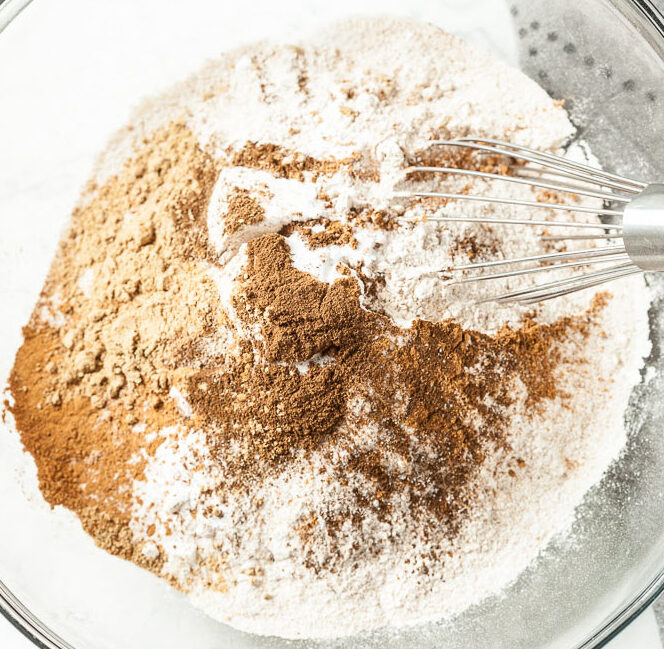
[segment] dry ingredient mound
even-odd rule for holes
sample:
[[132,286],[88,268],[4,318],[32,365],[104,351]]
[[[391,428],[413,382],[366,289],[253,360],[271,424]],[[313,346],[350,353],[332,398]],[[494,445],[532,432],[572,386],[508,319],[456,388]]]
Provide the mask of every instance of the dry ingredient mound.
[[[557,152],[574,134],[564,110],[531,81],[432,26],[388,19],[361,19],[338,25],[297,46],[254,45],[229,53],[164,95],[149,101],[110,145],[74,211],[17,354],[7,402],[26,450],[33,456],[45,500],[72,509],[99,546],[161,576],[211,616],[247,631],[290,637],[333,637],[390,625],[402,626],[453,615],[509,584],[570,521],[585,491],[598,480],[625,443],[623,412],[647,347],[646,290],[640,277],[531,307],[474,304],[477,298],[526,285],[528,276],[464,286],[450,282],[450,265],[563,249],[563,243],[542,242],[542,229],[432,222],[432,214],[530,216],[526,208],[427,199],[395,200],[393,192],[415,187],[553,202],[581,199],[547,194],[512,183],[404,172],[414,162],[481,168],[509,174],[508,160],[431,147],[430,140],[476,133]],[[582,146],[571,146],[567,155],[588,158]],[[544,207],[537,215],[556,220],[561,215]]]

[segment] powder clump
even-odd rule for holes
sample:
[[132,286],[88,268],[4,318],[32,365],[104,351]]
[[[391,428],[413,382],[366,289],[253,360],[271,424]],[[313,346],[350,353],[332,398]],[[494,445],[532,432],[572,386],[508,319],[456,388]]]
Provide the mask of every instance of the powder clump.
[[259,223],[264,220],[264,209],[246,190],[236,189],[229,202],[228,209],[225,219],[226,230],[232,235],[244,226]]

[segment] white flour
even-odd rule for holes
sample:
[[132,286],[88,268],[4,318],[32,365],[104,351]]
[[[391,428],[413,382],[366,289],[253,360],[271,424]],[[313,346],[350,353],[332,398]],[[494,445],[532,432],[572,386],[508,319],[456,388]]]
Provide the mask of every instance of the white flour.
[[[601,313],[599,326],[582,347],[577,337],[564,344],[564,355],[584,362],[559,369],[558,383],[570,397],[546,402],[540,412],[526,414],[524,388],[515,383],[508,451],[492,449],[474,484],[474,503],[458,536],[438,539],[447,552],[444,560],[422,559],[428,548],[405,500],[395,502],[389,521],[366,514],[360,532],[343,527],[338,548],[331,549],[322,527],[311,552],[319,564],[335,553],[336,571],[316,573],[305,565],[306,550],[296,529],[303,516],[341,511],[353,488],[363,491],[361,479],[351,475],[347,486],[327,481],[321,457],[302,457],[275,479],[257,482],[248,495],[231,494],[223,504],[212,494],[224,481],[224,467],[210,457],[202,435],[175,429],[163,430],[165,440],[146,470],[146,480],[135,484],[134,535],[147,557],[164,552],[164,573],[191,596],[193,602],[215,618],[250,632],[292,637],[331,637],[389,625],[400,626],[453,615],[511,583],[556,533],[564,532],[586,490],[597,481],[625,443],[622,415],[648,346],[646,320],[647,295],[641,277],[610,285],[614,297]],[[358,152],[378,163],[379,179],[361,181],[342,173],[301,181],[274,178],[264,171],[231,168],[221,172],[208,212],[208,230],[220,260],[210,270],[229,309],[234,277],[243,272],[244,243],[258,234],[278,231],[287,222],[321,216],[346,222],[350,207],[395,208],[394,189],[401,189],[406,156],[422,149],[434,134],[491,136],[554,151],[574,132],[563,110],[527,77],[474,51],[459,40],[426,25],[388,20],[359,20],[339,26],[295,48],[260,45],[233,52],[142,110],[137,127],[147,132],[166,118],[183,116],[206,149],[222,160],[249,141],[269,143],[319,158],[343,158]],[[472,305],[475,298],[512,289],[532,280],[520,278],[469,286],[451,286],[439,270],[470,260],[457,241],[470,237],[481,246],[498,242],[494,256],[519,256],[542,251],[541,230],[527,227],[427,224],[405,224],[395,231],[355,227],[356,246],[328,246],[311,250],[299,233],[288,236],[295,266],[327,282],[335,281],[340,261],[353,268],[360,264],[367,279],[381,279],[374,297],[364,296],[365,307],[384,312],[404,328],[416,317],[437,321],[452,317],[466,326],[489,332],[520,321],[526,309],[514,306]],[[228,233],[223,221],[233,188],[247,189],[265,209],[265,221]],[[562,315],[583,312],[594,295],[588,291],[542,305],[535,319],[550,323]],[[459,202],[446,205],[445,214],[531,216],[529,210]],[[507,183],[474,181],[471,192],[533,199],[537,192]],[[100,167],[100,175],[108,175],[128,149],[135,132],[121,136]],[[357,447],[373,445],[380,430],[355,430]],[[403,216],[417,218],[430,209],[404,203]],[[447,191],[462,190],[468,179],[445,179]],[[550,210],[540,210],[541,218],[562,218]],[[432,188],[444,185],[439,177],[427,184]],[[331,199],[327,207],[318,197],[323,192]]]

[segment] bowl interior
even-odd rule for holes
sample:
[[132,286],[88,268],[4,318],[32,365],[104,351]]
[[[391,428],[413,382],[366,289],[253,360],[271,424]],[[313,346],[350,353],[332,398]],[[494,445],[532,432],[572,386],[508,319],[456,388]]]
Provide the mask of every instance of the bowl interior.
[[[0,171],[0,213],[4,230],[0,242],[0,296],[3,312],[0,327],[0,374],[5,377],[64,224],[95,157],[112,131],[123,124],[133,103],[182,77],[216,52],[263,37],[295,40],[314,25],[355,13],[390,13],[428,20],[519,66],[554,96],[565,100],[579,132],[606,168],[647,180],[664,177],[664,107],[664,65],[630,4],[598,0],[572,1],[514,0],[510,5],[496,0],[290,0],[277,3],[263,0],[230,3],[196,0],[185,5],[147,0],[92,7],[84,0],[63,0],[57,4],[36,0],[0,36]],[[503,595],[487,600],[450,622],[323,643],[283,641],[236,632],[203,616],[158,579],[96,548],[69,511],[49,509],[37,491],[34,464],[22,454],[18,440],[7,425],[0,425],[0,521],[0,577],[34,614],[74,647],[104,649],[257,647],[308,646],[490,648],[579,647],[621,613],[664,570],[664,434],[662,334],[661,282],[651,280],[656,295],[651,314],[653,350],[626,417],[632,435],[624,456],[585,500],[571,535],[553,544]],[[596,646],[611,630],[604,630],[588,646]]]

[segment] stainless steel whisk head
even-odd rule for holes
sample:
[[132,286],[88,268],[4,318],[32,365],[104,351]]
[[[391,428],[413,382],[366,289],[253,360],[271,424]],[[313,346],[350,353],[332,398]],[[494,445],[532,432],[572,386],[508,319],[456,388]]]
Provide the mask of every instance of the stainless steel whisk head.
[[[508,175],[455,167],[413,166],[406,169],[408,173],[420,172],[463,175],[526,185],[565,194],[602,199],[602,208],[562,203],[553,203],[457,193],[422,191],[399,192],[398,196],[439,198],[516,205],[591,214],[620,222],[593,223],[544,219],[525,219],[434,215],[427,220],[575,229],[575,235],[548,235],[541,238],[551,241],[582,240],[607,243],[599,247],[483,262],[454,267],[450,271],[465,271],[494,269],[498,271],[462,277],[458,282],[467,283],[581,267],[608,264],[612,265],[570,277],[538,284],[483,300],[502,303],[513,302],[528,305],[600,285],[609,281],[645,271],[664,271],[664,184],[647,183],[604,171],[559,156],[503,141],[483,138],[465,137],[452,140],[433,140],[430,145],[462,148],[510,160]],[[512,270],[501,270],[500,266],[519,266]]]

